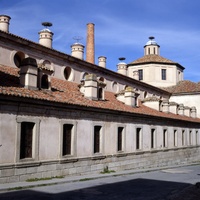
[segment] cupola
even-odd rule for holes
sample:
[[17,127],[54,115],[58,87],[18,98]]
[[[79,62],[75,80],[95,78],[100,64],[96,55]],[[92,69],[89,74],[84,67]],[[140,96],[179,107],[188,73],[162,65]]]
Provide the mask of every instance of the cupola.
[[117,70],[118,73],[126,76],[127,74],[127,64],[124,62],[125,58],[124,57],[120,57],[119,60],[121,61],[117,64],[117,68],[118,72]]
[[53,34],[47,27],[53,26],[52,25],[52,23],[48,22],[43,22],[42,25],[46,27],[45,28],[41,30],[38,34],[39,34],[39,42],[40,44],[49,48],[53,48],[52,47]]
[[151,37],[150,35],[149,40],[144,47],[144,55],[149,55],[153,54],[156,55],[160,55],[160,47],[154,39],[156,38],[152,36]]
[[83,60],[84,54],[84,45],[78,42],[77,42],[71,45],[71,54],[72,56]]
[[9,22],[11,18],[9,16],[5,15],[0,15],[0,30],[3,31],[7,32],[8,34],[9,30]]

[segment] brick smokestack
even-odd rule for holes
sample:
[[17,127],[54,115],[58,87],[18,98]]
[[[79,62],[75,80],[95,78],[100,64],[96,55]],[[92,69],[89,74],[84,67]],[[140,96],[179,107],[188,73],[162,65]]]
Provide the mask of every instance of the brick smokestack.
[[95,63],[94,44],[94,24],[92,23],[88,23],[87,26],[87,37],[86,52],[86,61],[94,64]]

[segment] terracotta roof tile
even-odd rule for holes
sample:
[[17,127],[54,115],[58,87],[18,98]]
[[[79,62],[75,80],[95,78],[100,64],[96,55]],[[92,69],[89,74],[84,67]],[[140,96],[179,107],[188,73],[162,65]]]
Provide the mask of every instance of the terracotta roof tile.
[[146,55],[130,63],[131,64],[136,64],[149,63],[153,63],[151,62],[156,63],[165,63],[172,64],[176,64],[176,63],[159,55],[153,54],[149,55]]
[[58,79],[52,77],[52,91],[44,90],[30,90],[19,86],[19,75],[18,73],[19,69],[0,65],[0,94],[11,96],[16,96],[26,98],[36,99],[41,100],[53,102],[58,102],[68,104],[94,108],[98,108],[116,111],[123,111],[129,113],[135,113],[145,115],[161,117],[196,122],[200,123],[200,119],[197,118],[195,119],[184,116],[177,115],[160,112],[145,106],[140,102],[139,107],[135,108],[128,106],[117,100],[114,93],[110,92],[105,92],[105,101],[93,101],[85,98],[83,94],[79,90],[78,84],[71,82]]
[[200,83],[196,83],[186,80],[178,82],[178,84],[177,85],[165,88],[161,88],[169,92],[174,94],[183,93],[198,92],[200,92]]

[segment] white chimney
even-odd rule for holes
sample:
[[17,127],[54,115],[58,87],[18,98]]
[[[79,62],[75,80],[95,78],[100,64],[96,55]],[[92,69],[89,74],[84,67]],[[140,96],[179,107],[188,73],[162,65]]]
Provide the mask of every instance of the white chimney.
[[119,73],[126,76],[127,74],[127,64],[124,62],[122,61],[126,59],[125,58],[121,57],[123,58],[119,58],[120,61],[117,66],[118,67],[117,70],[118,68],[118,73]]
[[53,48],[52,47],[53,34],[47,27],[53,26],[52,25],[52,23],[48,22],[43,22],[42,25],[46,27],[47,28],[45,28],[38,33],[39,35],[39,44],[40,44],[49,48]]
[[0,30],[8,33],[9,31],[9,22],[11,18],[9,16],[5,15],[0,15]]
[[101,67],[106,68],[106,57],[104,56],[99,56],[98,59],[99,64],[97,64]]
[[71,46],[71,55],[75,57],[83,60],[84,56],[84,45],[80,43],[77,42],[72,45]]

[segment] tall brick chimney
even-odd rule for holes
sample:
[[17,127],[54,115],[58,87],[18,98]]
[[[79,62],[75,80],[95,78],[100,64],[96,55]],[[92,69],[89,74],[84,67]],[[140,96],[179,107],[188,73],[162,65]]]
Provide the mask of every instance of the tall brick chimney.
[[86,52],[86,61],[94,64],[95,63],[94,48],[94,24],[92,23],[88,23],[87,26],[87,37]]

